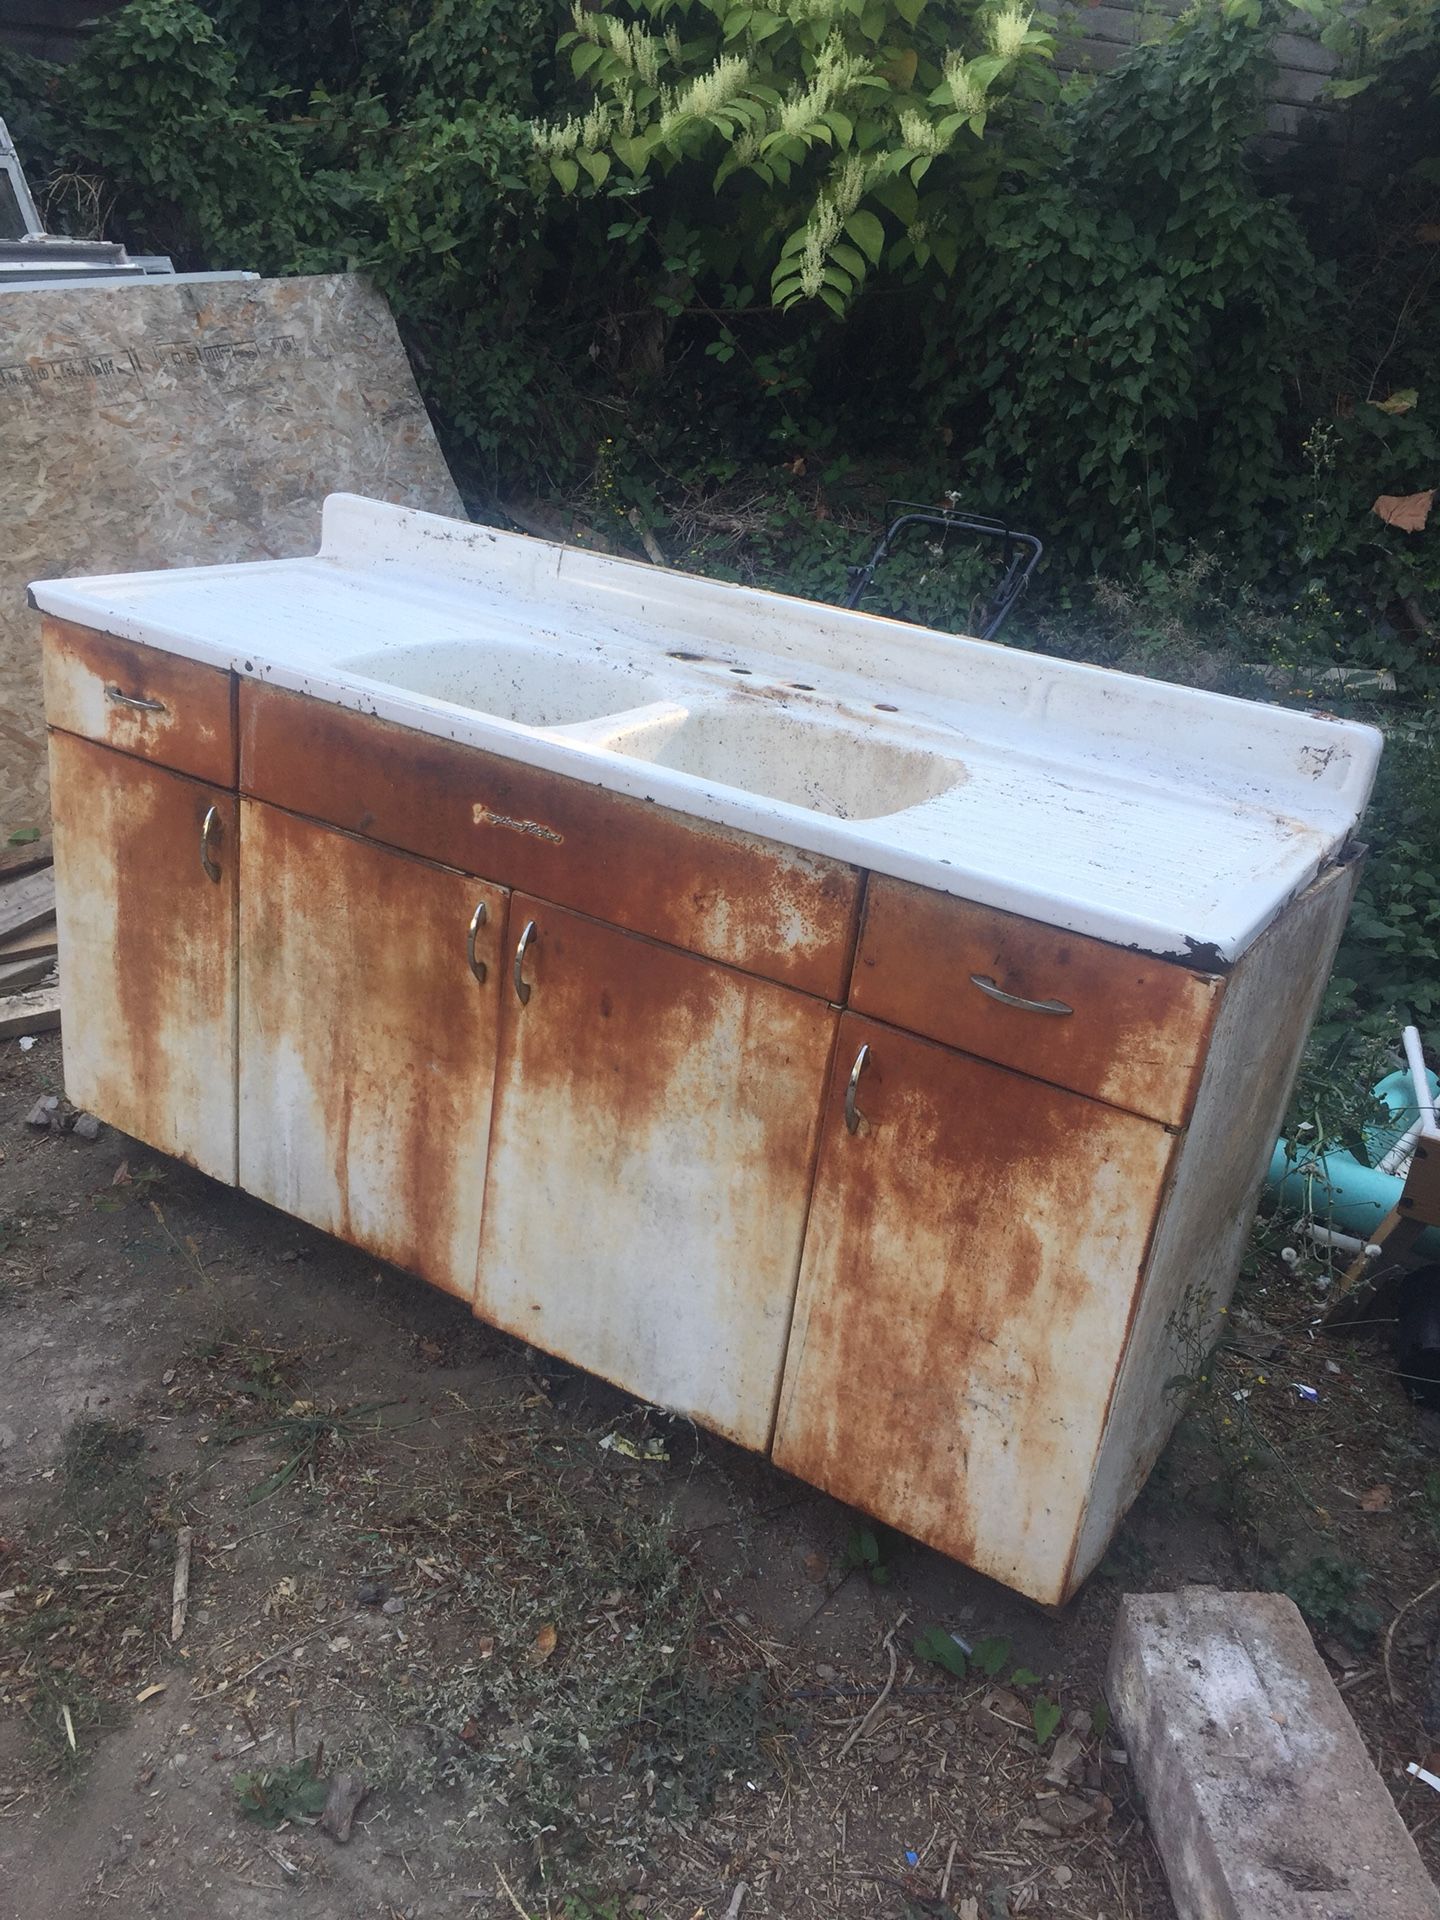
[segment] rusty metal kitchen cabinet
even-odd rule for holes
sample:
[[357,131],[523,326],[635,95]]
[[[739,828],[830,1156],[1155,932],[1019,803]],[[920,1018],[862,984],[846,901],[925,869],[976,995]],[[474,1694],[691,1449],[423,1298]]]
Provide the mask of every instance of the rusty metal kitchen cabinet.
[[236,795],[72,735],[52,730],[49,745],[57,892],[57,941],[62,982],[67,983],[63,1033],[66,1090],[71,1100],[148,1143],[227,1183],[235,1183],[236,959]]
[[321,552],[300,560],[34,585],[46,622],[67,1090],[106,1119],[225,1178],[240,1184],[464,1297],[496,1324],[748,1445],[835,1494],[1046,1602],[1064,1601],[1097,1562],[1181,1412],[1173,1385],[1219,1328],[1286,1099],[1356,883],[1355,837],[1381,745],[1373,729],[1157,683],[337,496],[326,503]]
[[503,991],[502,1034],[475,1303],[484,1319],[756,1450],[768,1444],[789,1326],[836,1011],[826,1002],[516,894],[511,906],[512,972]]
[[774,1451],[775,1463],[871,1514],[904,1514],[906,1530],[986,1573],[1044,1600],[1061,1600],[1103,1422],[1175,1137],[1161,1125],[848,1013],[841,1024]]
[[247,799],[241,802],[239,954],[239,1182],[248,1192],[466,1299],[472,1297],[488,1136],[507,894],[499,888]]

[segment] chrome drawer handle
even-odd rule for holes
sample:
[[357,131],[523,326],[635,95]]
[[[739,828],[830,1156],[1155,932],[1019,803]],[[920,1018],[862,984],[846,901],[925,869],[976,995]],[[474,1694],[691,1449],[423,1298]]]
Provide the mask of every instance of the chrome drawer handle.
[[476,950],[477,937],[481,928],[487,921],[487,905],[482,901],[476,907],[469,923],[467,941],[467,956],[469,967],[478,983],[483,985],[487,978],[487,965],[478,958]]
[[852,1135],[857,1133],[862,1117],[856,1106],[857,1090],[870,1053],[869,1044],[861,1044],[850,1074],[846,1091],[844,1109],[846,1128]]
[[527,922],[521,934],[516,948],[513,965],[513,982],[517,997],[522,1005],[528,1003],[531,993],[531,985],[524,979],[523,970],[525,957],[538,929],[533,919]]
[[218,806],[211,805],[204,816],[200,836],[201,861],[204,872],[212,882],[219,883],[222,871],[213,856],[213,848],[217,846],[222,836],[222,823]]
[[971,974],[971,983],[991,998],[1003,1004],[1023,1010],[1058,1016],[1068,1016],[1074,1013],[1073,1007],[1058,1000],[1035,1000],[1013,995],[1000,988],[992,977]]
[[131,709],[140,711],[162,713],[166,711],[164,703],[156,699],[124,693],[118,686],[106,685],[105,696],[111,703]]

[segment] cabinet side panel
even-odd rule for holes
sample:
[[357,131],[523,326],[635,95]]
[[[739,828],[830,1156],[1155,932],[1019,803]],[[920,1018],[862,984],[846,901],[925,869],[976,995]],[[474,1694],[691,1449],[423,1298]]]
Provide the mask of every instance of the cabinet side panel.
[[1259,1195],[1311,1024],[1324,990],[1359,875],[1357,862],[1331,869],[1293,903],[1240,960],[1225,990],[1199,1092],[1164,1208],[1107,1422],[1071,1581],[1077,1585],[1103,1555],[1113,1529],[1142,1486],[1183,1410],[1183,1395],[1165,1384],[1193,1368],[1196,1355],[1208,1349],[1231,1295]]
[[[127,1133],[230,1184],[235,1181],[235,1011],[236,797],[95,744],[52,732],[50,748],[59,961],[63,1001],[62,1041],[69,1098]],[[202,866],[202,828],[213,807],[211,850],[219,878],[211,880]]]
[[[1161,1125],[847,1013],[835,1057],[773,1454],[777,1465],[1046,1604],[1062,1599],[1112,1382],[1175,1140]],[[862,1044],[868,1049],[858,1082],[856,1131],[845,1124],[846,1089]]]
[[[490,1115],[506,896],[498,889],[246,800],[242,817],[239,1155],[241,1186],[258,1197],[469,1300],[473,1290]],[[480,983],[468,963],[467,928],[482,901],[487,916],[476,932],[476,957],[487,973]]]

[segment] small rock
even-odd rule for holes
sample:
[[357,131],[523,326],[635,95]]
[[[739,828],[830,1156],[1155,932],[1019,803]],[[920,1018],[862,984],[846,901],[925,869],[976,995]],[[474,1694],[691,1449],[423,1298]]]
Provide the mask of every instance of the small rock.
[[355,1595],[355,1604],[362,1608],[379,1608],[387,1598],[387,1590],[383,1582],[376,1580],[362,1580],[357,1585]]
[[367,1792],[367,1785],[362,1774],[340,1771],[333,1775],[320,1821],[320,1826],[340,1844],[348,1843],[356,1810]]
[[386,1615],[398,1615],[404,1613],[406,1609],[406,1603],[403,1597],[398,1595],[392,1595],[384,1600],[380,1610]]
[[48,1130],[52,1123],[52,1117],[59,1107],[59,1098],[54,1095],[40,1097],[26,1116],[26,1124],[31,1127]]
[[102,1124],[96,1116],[82,1111],[75,1118],[71,1129],[76,1137],[89,1142],[95,1141],[99,1136]]

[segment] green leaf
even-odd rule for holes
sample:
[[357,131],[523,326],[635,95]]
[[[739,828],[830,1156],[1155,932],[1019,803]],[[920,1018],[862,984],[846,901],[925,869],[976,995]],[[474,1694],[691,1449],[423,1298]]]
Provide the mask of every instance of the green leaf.
[[1023,1666],[1014,1670],[1011,1675],[1011,1685],[1021,1687],[1028,1687],[1039,1683],[1040,1676],[1029,1669]]
[[857,209],[845,222],[845,231],[867,255],[872,265],[878,265],[883,253],[885,242],[885,230],[882,222],[875,214],[865,209]]
[[1039,1696],[1032,1705],[1032,1721],[1038,1743],[1043,1747],[1050,1741],[1060,1724],[1062,1717],[1061,1707],[1044,1696]]
[[1011,1652],[1008,1639],[992,1636],[979,1641],[973,1649],[971,1658],[976,1667],[988,1677],[995,1678]]
[[565,192],[569,193],[574,191],[578,184],[579,176],[579,168],[575,160],[564,156],[552,158],[550,165],[552,173]]
[[576,157],[597,186],[602,185],[609,174],[611,163],[609,155],[602,152],[590,153],[582,152]]
[[916,1636],[913,1643],[914,1652],[919,1659],[941,1667],[959,1679],[965,1679],[967,1671],[966,1655],[953,1636],[938,1626],[930,1626]]
[[7,844],[11,846],[20,846],[33,844],[40,839],[40,829],[33,827],[18,830],[9,836]]
[[[846,303],[832,287],[822,285],[819,295],[822,301],[838,316],[843,318],[847,310]],[[879,1577],[883,1570],[875,1568],[871,1577],[879,1584],[885,1584]]]

